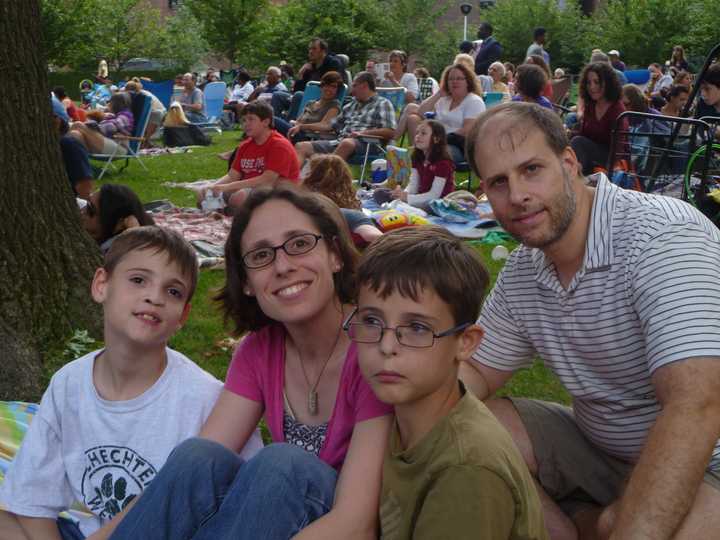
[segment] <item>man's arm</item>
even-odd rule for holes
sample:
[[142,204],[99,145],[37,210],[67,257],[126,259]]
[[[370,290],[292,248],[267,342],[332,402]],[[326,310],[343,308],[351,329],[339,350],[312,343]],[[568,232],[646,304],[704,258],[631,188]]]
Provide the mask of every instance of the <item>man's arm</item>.
[[714,447],[720,435],[720,358],[694,358],[666,365],[656,370],[651,379],[662,410],[650,431],[639,460],[632,473],[627,487],[621,499],[611,538],[615,540],[658,540],[671,539],[692,506]]

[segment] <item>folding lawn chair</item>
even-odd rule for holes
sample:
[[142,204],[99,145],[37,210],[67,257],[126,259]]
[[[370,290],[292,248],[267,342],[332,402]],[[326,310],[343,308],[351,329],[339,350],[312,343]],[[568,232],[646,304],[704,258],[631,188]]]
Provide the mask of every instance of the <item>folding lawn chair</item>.
[[152,93],[163,105],[167,109],[169,108],[173,93],[173,88],[174,84],[172,80],[157,82],[143,81],[143,89],[144,89]]
[[149,121],[152,101],[150,97],[143,94],[136,94],[132,96],[132,109],[135,120],[132,136],[115,135],[114,139],[119,140],[126,140],[128,143],[127,150],[127,154],[117,154],[120,145],[116,146],[112,154],[89,154],[89,158],[96,161],[101,161],[105,163],[98,177],[98,181],[102,178],[109,167],[116,171],[112,161],[125,158],[125,163],[118,171],[124,170],[129,164],[130,157],[135,159],[146,172],[147,170],[141,159],[139,154],[141,146],[145,139],[144,135]]
[[203,92],[204,96],[203,107],[203,112],[208,120],[205,122],[193,123],[205,131],[215,131],[222,134],[221,125],[221,120],[223,112],[223,108],[227,87],[226,82],[213,82],[206,85]]
[[487,92],[484,96],[484,102],[487,109],[491,107],[499,104],[502,102],[505,95],[507,95],[502,92]]

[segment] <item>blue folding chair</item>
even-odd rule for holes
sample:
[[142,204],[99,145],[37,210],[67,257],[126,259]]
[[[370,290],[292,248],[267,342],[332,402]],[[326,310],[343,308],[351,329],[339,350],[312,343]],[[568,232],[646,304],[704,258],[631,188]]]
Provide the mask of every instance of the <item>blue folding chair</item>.
[[627,79],[629,84],[644,85],[649,81],[650,77],[650,73],[648,69],[640,69],[636,70],[626,70],[624,73]]
[[505,95],[503,92],[486,92],[484,98],[486,108],[489,108],[502,102]]
[[116,135],[113,139],[120,140],[127,140],[127,154],[116,154],[120,147],[118,144],[112,154],[89,154],[89,158],[96,161],[101,161],[105,163],[104,167],[98,177],[98,180],[102,179],[106,171],[111,167],[116,170],[112,162],[119,159],[125,159],[125,164],[121,167],[119,171],[124,170],[129,164],[130,157],[136,159],[143,169],[147,170],[140,157],[140,149],[142,144],[145,139],[144,135],[149,121],[152,99],[148,96],[139,93],[132,96],[132,108],[135,118],[135,122],[133,132],[131,136]]
[[221,117],[222,119],[224,100],[226,95],[227,87],[226,82],[213,82],[207,84],[204,89],[203,112],[208,121],[194,124],[205,130],[216,131],[218,134],[222,132],[220,125]]
[[170,80],[158,82],[143,81],[143,89],[144,89],[150,92],[163,104],[166,109],[168,109],[172,99],[174,82]]

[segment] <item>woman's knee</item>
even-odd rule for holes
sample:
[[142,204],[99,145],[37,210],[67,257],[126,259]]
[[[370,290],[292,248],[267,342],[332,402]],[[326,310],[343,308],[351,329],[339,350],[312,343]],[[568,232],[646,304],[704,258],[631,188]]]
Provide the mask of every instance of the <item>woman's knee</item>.
[[175,447],[169,456],[164,468],[176,470],[179,472],[194,473],[211,469],[237,468],[240,458],[233,452],[216,442],[197,437],[193,437],[186,440]]

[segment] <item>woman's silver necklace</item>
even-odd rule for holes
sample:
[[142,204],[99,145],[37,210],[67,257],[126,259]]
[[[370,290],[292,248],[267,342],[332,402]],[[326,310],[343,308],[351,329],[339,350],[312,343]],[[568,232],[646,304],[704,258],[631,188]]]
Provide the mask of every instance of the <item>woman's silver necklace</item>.
[[314,384],[311,386],[304,366],[304,362],[301,354],[299,348],[297,350],[298,356],[300,360],[301,367],[304,378],[309,389],[307,399],[307,405],[308,411],[311,416],[315,416],[318,412],[318,397],[317,388],[321,378],[329,362],[333,355],[339,339],[341,328],[339,328],[332,348],[327,358],[324,363],[320,372]]

